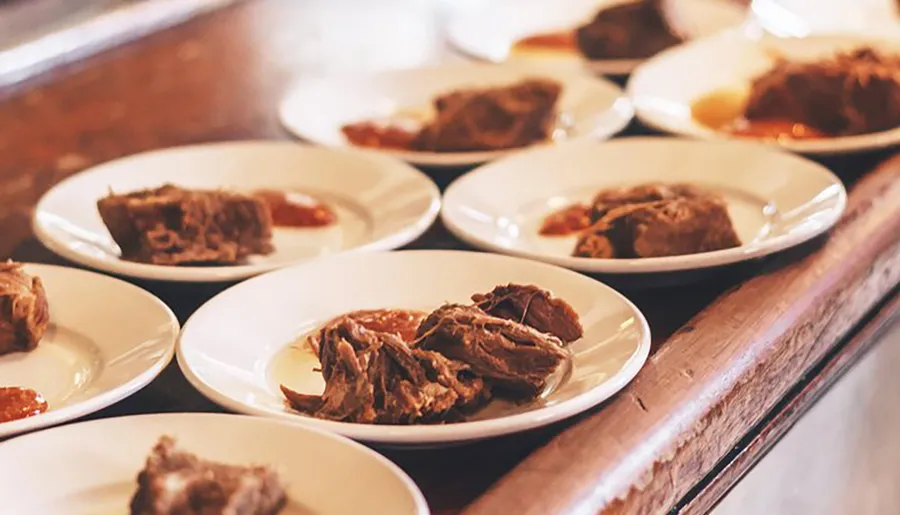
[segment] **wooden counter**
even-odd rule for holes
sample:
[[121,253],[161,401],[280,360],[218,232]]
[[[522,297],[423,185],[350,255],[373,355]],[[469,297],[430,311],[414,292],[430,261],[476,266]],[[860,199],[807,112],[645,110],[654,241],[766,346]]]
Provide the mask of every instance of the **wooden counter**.
[[[647,314],[655,338],[652,357],[633,383],[604,405],[554,427],[447,450],[383,451],[416,479],[436,513],[499,514],[704,512],[869,344],[900,309],[893,299],[900,274],[900,159],[873,168],[884,154],[828,161],[851,186],[847,213],[831,235],[762,262],[724,271],[709,282],[682,287],[625,293]],[[449,57],[440,35],[440,12],[432,3],[415,1],[316,1],[259,0],[243,2],[4,90],[0,88],[0,255],[26,261],[61,262],[32,239],[28,219],[39,196],[57,181],[90,165],[144,150],[197,142],[259,138],[288,138],[276,119],[276,105],[293,78],[303,74],[422,65]],[[147,389],[93,417],[165,411],[219,410],[192,389],[173,364]],[[223,286],[140,283],[170,304],[182,320]],[[410,248],[466,248],[437,225]],[[454,175],[439,171],[431,175],[443,187]]]

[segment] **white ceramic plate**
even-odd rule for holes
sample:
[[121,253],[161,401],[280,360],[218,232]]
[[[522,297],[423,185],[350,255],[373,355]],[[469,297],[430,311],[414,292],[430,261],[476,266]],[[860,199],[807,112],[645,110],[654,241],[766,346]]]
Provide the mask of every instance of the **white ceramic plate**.
[[0,356],[0,387],[8,386],[32,388],[43,395],[50,408],[43,414],[0,424],[0,438],[68,421],[100,410],[136,392],[155,378],[172,358],[179,325],[171,310],[153,295],[140,288],[117,279],[82,270],[48,265],[27,264],[26,272],[41,278],[47,295],[50,312],[50,326],[35,351]]
[[803,37],[814,34],[842,32],[872,35],[876,33],[888,35],[900,33],[900,20],[896,0],[798,0],[754,0],[751,5],[751,19],[766,31],[782,37]]
[[[610,137],[624,128],[633,116],[632,108],[619,87],[607,80],[570,73],[549,73],[540,68],[525,66],[500,66],[484,64],[455,64],[441,67],[305,79],[296,83],[282,103],[279,112],[282,122],[286,128],[299,137],[311,142],[332,147],[352,147],[341,132],[342,125],[367,120],[389,118],[399,112],[422,113],[421,118],[430,118],[430,105],[434,97],[461,88],[507,85],[529,77],[548,77],[563,84],[563,91],[558,103],[558,111],[568,119],[568,139],[602,139]],[[429,152],[367,149],[371,152],[385,153],[422,166],[447,167],[478,164],[518,150],[463,152]]]
[[[767,35],[754,40],[736,32],[727,32],[710,38],[694,41],[659,54],[636,70],[628,84],[628,92],[635,105],[637,116],[646,124],[662,131],[704,139],[743,139],[710,128],[698,122],[692,117],[691,106],[697,100],[708,94],[722,90],[743,91],[753,78],[765,72],[775,64],[775,56],[783,56],[789,59],[812,60],[826,57],[867,44],[891,53],[900,53],[900,39],[893,40],[875,39],[852,35],[811,36],[806,38],[778,38]],[[892,130],[865,135],[807,140],[758,141],[797,152],[818,155],[837,154],[881,148],[900,144],[900,127]]]
[[[550,150],[536,150],[486,165],[462,177],[450,185],[445,194],[442,218],[449,230],[470,244],[494,251],[532,258],[586,272],[616,274],[667,272],[713,267],[763,256],[801,243],[827,230],[838,220],[846,205],[846,192],[840,180],[824,167],[806,159],[751,143],[731,142],[705,142],[666,138],[641,137],[624,139],[598,144],[575,143]],[[683,256],[635,259],[599,259],[570,257],[577,237],[545,237],[538,234],[541,222],[550,212],[577,202],[589,202],[598,191],[605,188],[639,184],[649,182],[685,182],[716,190],[724,196],[737,233],[744,244],[736,248]]]
[[[311,258],[344,251],[358,252],[390,249],[405,245],[419,236],[434,222],[440,207],[439,189],[427,176],[408,165],[385,157],[356,151],[338,151],[285,142],[259,142],[216,143],[167,149],[139,154],[105,163],[60,182],[39,201],[34,218],[34,229],[39,240],[51,250],[70,260],[112,273],[155,280],[202,282],[236,280]],[[338,215],[338,223],[324,228],[274,228],[275,252],[266,256],[252,256],[247,264],[232,266],[164,266],[138,263],[121,259],[116,245],[97,212],[96,201],[111,189],[118,193],[159,186],[167,182],[186,187],[207,189],[230,188],[248,192],[259,189],[275,189],[310,194],[327,203]]]
[[[643,60],[625,59],[586,61],[577,53],[547,52],[512,53],[511,49],[515,42],[530,35],[571,29],[590,20],[599,9],[624,3],[631,0],[567,0],[563,2],[550,0],[494,0],[490,2],[479,2],[476,7],[461,9],[451,17],[447,27],[447,38],[453,46],[467,55],[490,62],[521,62],[538,63],[577,70],[586,68],[596,73],[611,75],[627,75]],[[677,0],[670,3],[675,10],[673,18],[679,20],[685,33],[693,38],[706,36],[727,28],[739,26],[746,17],[745,9],[732,0]]]
[[429,511],[421,493],[407,475],[387,459],[355,442],[333,435],[278,421],[235,415],[213,414],[156,414],[105,419],[66,426],[25,436],[0,444],[0,497],[7,514],[76,515],[125,515],[137,486],[136,478],[153,446],[163,434],[174,437],[179,448],[207,459],[238,465],[266,464],[276,467],[285,483],[289,502],[280,515],[354,515],[362,513],[387,513],[399,515],[427,515]]
[[[607,399],[634,378],[649,354],[650,334],[645,318],[627,299],[600,282],[564,269],[532,261],[483,253],[451,251],[407,251],[361,255],[342,255],[267,274],[232,287],[202,306],[187,323],[178,347],[178,363],[190,382],[211,400],[239,412],[276,417],[336,432],[360,440],[396,444],[434,444],[466,441],[522,431],[572,416]],[[339,314],[363,308],[389,308],[434,309],[446,302],[469,302],[469,295],[511,282],[537,284],[570,303],[580,316],[585,330],[584,337],[571,344],[574,368],[568,380],[542,400],[519,406],[494,401],[471,421],[444,425],[390,426],[333,422],[300,415],[286,408],[279,383],[301,392],[319,393],[324,386],[315,355],[304,346],[296,346],[310,332]]]

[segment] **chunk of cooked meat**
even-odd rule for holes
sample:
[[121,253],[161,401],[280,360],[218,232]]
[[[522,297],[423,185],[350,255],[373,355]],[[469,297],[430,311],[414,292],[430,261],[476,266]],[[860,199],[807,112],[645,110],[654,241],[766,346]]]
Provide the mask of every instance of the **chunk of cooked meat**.
[[[574,255],[582,257],[610,257],[604,253],[611,247],[614,258],[641,258],[683,255],[717,250],[739,246],[741,241],[736,234],[724,203],[712,198],[679,198],[671,200],[627,205],[613,209],[578,238]],[[597,249],[603,250],[604,255],[597,255]]]
[[847,136],[888,130],[900,126],[900,56],[882,54],[870,48],[861,48],[851,52],[841,53],[832,58],[810,62],[780,61],[770,70],[754,80],[743,116],[750,121],[781,120],[803,124],[829,136]]
[[270,211],[264,201],[254,196],[222,191],[188,190],[169,184],[157,188],[122,194],[110,194],[97,202],[97,208],[104,223],[121,249],[123,258],[136,261],[160,265],[213,264],[232,264],[241,262],[252,254],[267,254],[272,252],[272,220]]
[[402,309],[372,309],[370,310],[358,310],[346,313],[325,324],[319,331],[308,338],[308,342],[313,351],[318,355],[319,349],[319,338],[323,330],[333,323],[339,324],[343,318],[351,318],[367,329],[378,332],[385,332],[397,335],[405,342],[410,342],[414,340],[418,326],[427,314],[421,311]]
[[242,466],[222,464],[202,459],[193,454],[175,449],[175,440],[164,435],[154,447],[137,479],[138,487],[130,503],[130,515],[274,515],[281,512],[286,503],[286,495],[277,472],[269,466]]
[[491,382],[498,388],[517,400],[529,400],[542,392],[553,374],[557,372],[568,358],[560,340],[554,336],[542,333],[532,328],[510,320],[489,315],[477,307],[449,304],[435,310],[424,320],[419,329],[419,348],[438,352],[448,358],[466,363],[475,372]]
[[554,298],[551,293],[534,285],[520,285],[511,283],[504,286],[498,286],[486,294],[476,294],[471,297],[476,306],[490,315],[523,323],[543,333],[554,335],[566,344],[581,338],[583,331],[578,315],[572,307],[562,299]]
[[561,84],[545,79],[529,79],[509,86],[460,90],[435,98],[434,105],[437,116],[421,130],[413,142],[413,147],[418,150],[444,152],[498,150],[521,147],[545,140],[551,135],[556,115],[556,104],[562,90]]
[[411,351],[424,370],[428,380],[439,384],[454,391],[457,395],[456,408],[464,413],[473,411],[490,400],[490,389],[481,377],[474,373],[470,366],[462,362],[449,359],[440,353],[416,348]]
[[601,9],[590,22],[576,29],[576,43],[581,53],[590,59],[638,59],[650,57],[669,47],[679,44],[684,40],[671,25],[666,14],[666,6],[664,0],[637,0]]
[[353,316],[343,316],[327,324],[316,337],[323,376],[326,382],[325,392],[320,396],[303,394],[281,387],[290,405],[299,411],[325,419],[352,422],[388,424],[408,424],[416,422],[440,422],[457,418],[456,411],[476,402],[482,402],[487,395],[483,381],[469,373],[467,366],[450,366],[425,353],[414,354],[408,345],[395,334],[368,329]]
[[688,184],[673,184],[652,183],[634,186],[606,189],[596,194],[592,202],[591,217],[594,222],[598,221],[612,209],[625,205],[650,202],[680,198],[690,198],[713,197],[712,193]]
[[36,348],[48,327],[50,318],[47,297],[40,278],[28,275],[21,264],[9,261],[0,264],[0,356],[7,353],[31,351]]

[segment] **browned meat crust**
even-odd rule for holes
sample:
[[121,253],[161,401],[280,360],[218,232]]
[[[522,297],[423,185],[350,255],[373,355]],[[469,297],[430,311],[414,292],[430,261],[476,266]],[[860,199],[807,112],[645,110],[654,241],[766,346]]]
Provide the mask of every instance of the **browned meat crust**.
[[204,460],[192,454],[176,449],[174,439],[164,436],[158,442],[147,459],[145,467],[138,475],[138,488],[130,503],[130,515],[210,515],[226,513],[236,515],[274,515],[280,512],[286,503],[286,496],[277,473],[269,467],[227,465]]
[[850,52],[839,54],[832,58],[813,62],[780,61],[774,68],[754,80],[744,114],[749,121],[782,120],[803,124],[830,136],[846,136],[889,130],[900,124],[900,57],[884,55],[870,48],[863,48]]
[[252,254],[267,254],[272,252],[272,221],[270,212],[264,201],[253,196],[221,191],[187,190],[168,184],[157,188],[120,195],[111,193],[98,201],[97,205],[101,218],[122,251],[123,258],[136,261],[162,265],[210,264],[237,264]]
[[509,86],[455,91],[435,99],[434,106],[437,113],[435,119],[422,129],[413,142],[413,147],[418,150],[443,152],[497,150],[526,146],[547,139],[552,131],[556,113],[556,104],[562,90],[558,83],[544,79],[529,79]]
[[27,275],[21,264],[9,261],[0,265],[0,355],[13,352],[30,351],[36,348],[48,327],[50,318],[47,297],[40,278]]
[[640,59],[650,57],[669,47],[680,43],[684,40],[670,24],[666,15],[665,3],[660,0],[639,0],[634,2],[625,3],[600,10],[590,22],[576,29],[576,42],[580,52],[590,59]]

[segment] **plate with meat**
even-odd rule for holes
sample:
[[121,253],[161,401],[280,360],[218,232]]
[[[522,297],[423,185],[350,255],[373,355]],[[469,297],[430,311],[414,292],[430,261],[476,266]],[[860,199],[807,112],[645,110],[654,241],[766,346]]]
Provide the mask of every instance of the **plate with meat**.
[[352,150],[334,150],[284,142],[247,141],[186,146],[143,153],[102,164],[60,182],[40,199],[34,215],[35,234],[46,247],[67,259],[108,272],[152,280],[207,282],[236,280],[309,259],[340,252],[362,252],[397,248],[415,239],[432,224],[440,208],[439,188],[425,175],[407,164],[386,157]]
[[150,293],[123,281],[91,272],[56,266],[10,262],[0,263],[0,438],[68,421],[102,409],[136,392],[156,377],[172,358],[180,325],[171,310]]
[[426,515],[430,512],[421,492],[404,472],[378,453],[340,436],[276,420],[227,414],[187,413],[127,416],[83,422],[19,437],[0,445],[0,494],[6,514],[75,515],[121,514],[140,515],[352,515],[375,512],[396,515]]
[[597,144],[573,143],[553,149],[531,151],[489,164],[455,180],[446,190],[442,218],[449,230],[466,242],[489,250],[532,258],[586,272],[610,274],[634,274],[683,271],[716,267],[764,256],[807,241],[834,226],[846,205],[846,192],[840,180],[826,168],[810,160],[750,142],[708,142],[656,137],[635,137]]
[[388,154],[419,165],[434,167],[450,167],[477,164],[519,149],[574,139],[605,139],[622,130],[632,118],[631,106],[618,86],[606,80],[574,73],[548,73],[541,68],[479,64],[455,64],[434,68],[386,71],[353,75],[302,79],[293,86],[280,106],[280,117],[285,127],[300,138],[321,145],[336,147],[350,146]]
[[745,8],[731,0],[568,0],[564,2],[545,0],[495,0],[467,8],[463,7],[451,15],[447,30],[449,42],[458,50],[470,56],[489,62],[539,63],[567,69],[581,70],[586,68],[596,73],[611,75],[626,75],[647,58],[687,40],[712,34],[724,29],[739,26],[746,17]]
[[363,441],[396,445],[440,445],[486,438],[542,426],[576,414],[598,404],[624,387],[637,373],[649,355],[650,333],[645,318],[626,298],[600,282],[559,267],[513,257],[462,251],[406,251],[365,255],[341,255],[266,274],[230,288],[201,307],[186,324],[177,351],[179,365],[191,384],[213,401],[238,412],[279,418],[332,431]]
[[648,62],[633,74],[627,88],[641,120],[652,127],[672,133],[707,139],[749,139],[802,153],[822,155],[864,151],[900,144],[900,39],[877,39],[851,35],[820,35],[801,38],[777,38],[768,36],[752,39],[733,32],[728,32],[671,50]]

